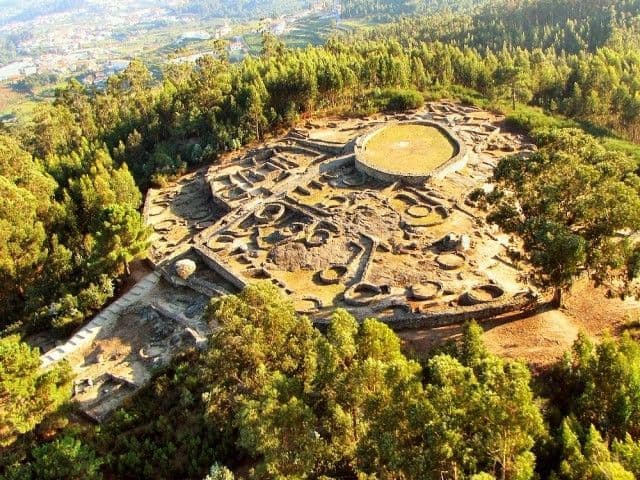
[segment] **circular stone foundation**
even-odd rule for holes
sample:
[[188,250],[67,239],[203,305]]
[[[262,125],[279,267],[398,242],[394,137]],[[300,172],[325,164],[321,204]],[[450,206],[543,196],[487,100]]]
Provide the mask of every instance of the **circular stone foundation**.
[[222,234],[209,238],[206,243],[206,246],[214,252],[218,252],[224,250],[232,245],[235,240],[233,236],[226,234]]
[[285,214],[286,208],[283,204],[279,203],[269,203],[259,208],[254,214],[256,221],[263,224],[276,222],[282,218]]
[[305,242],[308,247],[318,247],[323,245],[327,243],[331,237],[331,233],[328,229],[318,228],[306,238]]
[[455,270],[459,268],[464,264],[466,260],[465,256],[459,253],[445,253],[440,255],[436,258],[436,262],[442,269],[449,270]]
[[328,285],[333,284],[339,284],[340,280],[347,272],[347,267],[344,265],[336,265],[328,268],[319,272],[318,275],[320,282]]
[[416,300],[420,301],[424,301],[431,300],[441,295],[443,290],[443,286],[439,283],[435,282],[427,282],[420,284],[410,286],[411,293],[411,297]]
[[310,296],[306,296],[301,298],[294,301],[294,307],[297,313],[304,314],[312,314],[316,312],[323,307],[322,301],[315,297]]
[[429,206],[416,204],[411,206],[406,209],[406,213],[410,216],[416,218],[423,218],[428,216],[432,213],[433,209]]
[[348,305],[359,306],[366,306],[381,298],[381,288],[372,284],[362,282],[354,285],[347,289],[344,293],[344,300]]
[[476,287],[462,295],[460,302],[463,305],[473,305],[491,302],[500,299],[505,293],[501,287],[491,284],[487,284]]
[[288,227],[291,233],[296,233],[303,232],[307,225],[301,222],[292,222]]
[[435,177],[441,178],[451,171],[459,169],[466,162],[466,147],[452,132],[438,123],[424,120],[415,120],[384,125],[359,138],[355,150],[356,159],[355,163],[357,170],[379,180],[390,182],[402,180],[408,183],[423,183],[430,178]]
[[404,219],[407,224],[413,227],[429,227],[440,224],[447,218],[448,212],[442,207],[433,207],[421,205],[414,205],[405,210],[406,215]]

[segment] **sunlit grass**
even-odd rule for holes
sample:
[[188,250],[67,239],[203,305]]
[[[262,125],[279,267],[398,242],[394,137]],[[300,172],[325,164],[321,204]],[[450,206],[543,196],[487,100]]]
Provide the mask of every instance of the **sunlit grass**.
[[364,156],[368,163],[383,170],[392,171],[400,171],[412,174],[425,174],[438,167],[455,155],[456,149],[448,137],[436,128],[424,125],[414,124],[400,124],[383,129],[378,133],[367,143]]

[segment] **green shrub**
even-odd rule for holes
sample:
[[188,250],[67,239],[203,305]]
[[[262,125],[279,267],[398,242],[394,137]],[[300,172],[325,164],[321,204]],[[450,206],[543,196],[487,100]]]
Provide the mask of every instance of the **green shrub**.
[[384,109],[391,111],[402,111],[419,108],[424,104],[424,97],[419,91],[411,89],[389,89],[381,92],[381,103]]
[[36,447],[33,452],[34,462],[30,465],[35,478],[56,480],[60,479],[79,480],[97,480],[103,478],[100,469],[102,461],[96,458],[95,452],[90,448],[84,445],[78,440],[71,437],[64,437],[51,443]]
[[534,130],[544,128],[568,128],[577,127],[576,122],[557,117],[552,116],[546,113],[541,108],[530,107],[522,105],[518,105],[516,109],[506,116],[507,123],[512,127],[527,132],[531,132]]

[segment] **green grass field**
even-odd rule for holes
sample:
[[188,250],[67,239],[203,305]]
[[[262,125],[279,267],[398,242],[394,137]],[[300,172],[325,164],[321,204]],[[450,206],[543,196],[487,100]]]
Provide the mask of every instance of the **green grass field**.
[[15,118],[21,121],[29,121],[32,117],[36,106],[40,103],[53,100],[55,92],[55,88],[61,84],[51,85],[37,88],[33,93],[14,91],[9,84],[0,85],[0,120],[11,120]]
[[418,175],[427,174],[444,163],[455,155],[456,149],[454,145],[446,135],[436,128],[424,125],[412,124],[400,124],[385,128],[373,136],[366,146],[364,153],[364,159],[372,166],[377,167],[384,171],[402,172]]

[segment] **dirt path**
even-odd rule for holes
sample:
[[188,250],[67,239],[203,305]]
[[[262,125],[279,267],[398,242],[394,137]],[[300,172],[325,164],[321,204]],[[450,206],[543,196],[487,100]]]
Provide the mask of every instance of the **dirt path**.
[[564,311],[554,310],[549,310],[529,318],[519,319],[509,323],[498,323],[494,326],[485,325],[486,329],[484,339],[488,349],[492,352],[506,358],[523,360],[534,366],[542,366],[552,363],[561,357],[565,351],[569,350],[582,327],[575,320]]

